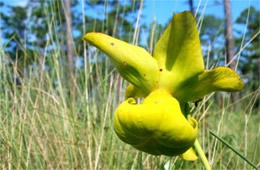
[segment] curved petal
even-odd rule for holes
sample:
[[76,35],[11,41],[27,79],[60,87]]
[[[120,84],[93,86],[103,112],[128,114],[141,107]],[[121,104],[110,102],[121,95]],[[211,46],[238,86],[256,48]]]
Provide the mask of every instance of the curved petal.
[[159,77],[160,77],[159,82],[161,86],[165,87],[170,90],[175,88],[179,84],[188,79],[203,72],[204,68],[204,64],[200,44],[199,36],[195,19],[190,12],[183,12],[174,15],[172,20],[163,34],[160,39],[155,46],[154,52],[154,56],[158,63],[160,72]]
[[114,129],[119,138],[125,142],[140,150],[151,154],[158,155],[166,155],[171,156],[178,155],[183,153],[192,146],[197,136],[198,132],[198,128],[196,120],[191,117],[187,120],[181,112],[180,106],[177,100],[171,96],[168,92],[161,90],[154,91],[146,97],[142,104],[137,104],[133,97],[120,104],[116,111],[114,119]]
[[158,66],[156,61],[147,51],[140,47],[129,44],[125,42],[104,34],[100,33],[96,33],[92,32],[94,33],[89,33],[84,36],[83,39],[96,47],[108,55],[111,60],[119,72],[121,76],[136,86],[141,89],[146,93],[148,93],[155,87],[155,83],[157,79],[158,73]]
[[181,158],[188,161],[196,161],[198,159],[197,155],[196,155],[194,150],[192,149],[194,148],[191,148],[189,149],[184,153],[181,155]]
[[236,72],[229,68],[225,67],[219,67],[212,70],[205,70],[203,73],[188,80],[182,84],[173,92],[173,96],[177,98],[180,102],[194,101],[199,99],[203,97],[205,95],[215,91],[224,91],[231,92],[240,91],[244,86],[243,82],[240,77]]

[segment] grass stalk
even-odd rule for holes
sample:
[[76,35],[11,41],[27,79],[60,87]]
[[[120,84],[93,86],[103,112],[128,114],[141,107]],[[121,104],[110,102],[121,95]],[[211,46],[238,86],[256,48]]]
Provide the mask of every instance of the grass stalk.
[[194,144],[194,146],[196,150],[204,165],[206,170],[211,170],[211,167],[204,153],[203,149],[202,149],[200,144],[197,138]]
[[254,168],[257,169],[258,169],[256,165],[255,165],[243,155],[238,151],[231,145],[226,141],[220,137],[216,135],[213,131],[210,131],[211,136],[212,135],[219,140],[234,152],[244,160],[250,165]]

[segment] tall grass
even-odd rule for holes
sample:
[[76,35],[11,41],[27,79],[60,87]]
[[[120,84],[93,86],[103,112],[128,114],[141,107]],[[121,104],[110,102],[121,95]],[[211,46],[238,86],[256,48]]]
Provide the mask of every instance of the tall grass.
[[[187,162],[177,157],[154,156],[140,152],[119,140],[113,130],[113,114],[117,106],[123,99],[123,90],[126,84],[122,84],[118,74],[115,69],[111,69],[111,63],[107,60],[104,65],[98,62],[99,51],[95,50],[91,51],[84,50],[84,61],[83,68],[77,68],[75,79],[76,84],[74,100],[68,93],[67,82],[64,75],[64,66],[62,56],[64,52],[60,45],[48,58],[51,69],[47,70],[42,67],[47,59],[47,52],[43,57],[39,67],[29,67],[22,80],[22,85],[18,86],[11,80],[17,68],[15,62],[10,66],[2,63],[9,57],[1,47],[0,93],[0,169],[7,169],[203,169],[203,165],[200,160],[193,162]],[[193,115],[199,122],[199,139],[213,169],[252,169],[249,165],[232,151],[210,134],[210,130],[223,138],[250,160],[259,165],[260,150],[259,146],[260,128],[260,117],[254,107],[258,99],[259,89],[243,96],[237,101],[238,109],[234,109],[229,100],[230,96],[226,93],[220,93],[219,96],[224,103],[218,105],[213,95],[206,96],[196,108],[191,103]],[[53,42],[59,45],[58,33],[53,31],[57,27],[49,17],[49,41],[46,45],[46,51]]]

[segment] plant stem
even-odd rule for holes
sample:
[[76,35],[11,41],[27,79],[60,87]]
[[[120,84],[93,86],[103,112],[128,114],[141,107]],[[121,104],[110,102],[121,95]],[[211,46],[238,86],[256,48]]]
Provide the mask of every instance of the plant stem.
[[207,170],[211,170],[210,164],[209,163],[204,153],[204,151],[203,151],[199,142],[197,138],[194,144],[195,149],[197,150],[198,154],[202,161],[206,169]]

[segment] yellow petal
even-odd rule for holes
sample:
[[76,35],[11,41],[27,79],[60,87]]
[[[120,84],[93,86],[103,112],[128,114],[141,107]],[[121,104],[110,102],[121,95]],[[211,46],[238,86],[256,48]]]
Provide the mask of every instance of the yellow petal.
[[142,104],[136,104],[135,98],[130,98],[121,104],[119,106],[116,111],[114,119],[114,129],[119,138],[125,142],[140,150],[151,154],[158,155],[166,155],[171,156],[178,155],[183,153],[192,146],[196,138],[198,133],[198,129],[196,120],[191,117],[187,120],[181,112],[180,106],[177,100],[174,98],[167,92],[163,90],[156,90],[149,94],[145,99]]
[[197,100],[201,98],[205,95],[215,91],[224,91],[231,92],[240,91],[244,86],[243,82],[240,77],[236,72],[229,68],[225,67],[219,67],[212,70],[206,70],[201,74],[192,78],[192,79],[188,80],[182,84],[173,92],[173,96],[177,98],[180,102],[193,101]]
[[197,155],[196,155],[194,150],[192,149],[194,148],[191,148],[189,149],[184,153],[181,155],[181,158],[188,161],[196,161],[198,159]]
[[100,33],[87,33],[83,38],[83,39],[96,47],[108,55],[111,60],[119,72],[121,76],[137,87],[141,89],[143,92],[148,94],[155,86],[156,81],[158,76],[158,68],[156,60],[144,49],[137,46],[132,45],[125,42],[104,34]]
[[173,92],[177,86],[182,83],[186,80],[195,76],[203,72],[204,68],[203,56],[202,55],[199,36],[195,19],[190,12],[183,12],[178,14],[174,14],[172,21],[170,23],[160,39],[155,46],[154,55],[155,58],[158,62],[160,73],[159,86],[163,87]]

